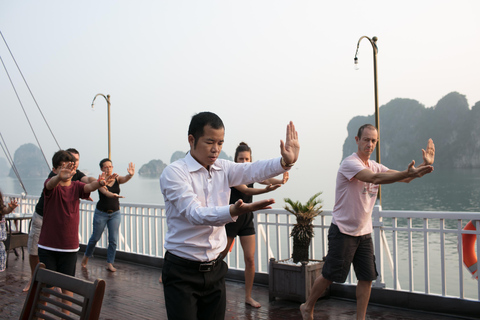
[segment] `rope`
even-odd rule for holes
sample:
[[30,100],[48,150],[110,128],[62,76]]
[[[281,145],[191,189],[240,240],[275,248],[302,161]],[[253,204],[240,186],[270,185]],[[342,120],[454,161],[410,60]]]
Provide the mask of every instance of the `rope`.
[[[49,164],[36,134],[34,130],[30,120],[28,116],[21,100],[16,89],[4,62],[1,56],[0,57],[0,61],[1,61],[6,73],[9,80],[16,95],[22,109],[29,125],[42,154],[43,157],[48,168],[49,168]],[[1,35],[11,55],[25,82],[26,83],[25,79],[18,66],[12,53],[9,48],[3,35],[0,30],[0,35]],[[28,85],[29,84],[26,84],[35,102],[36,103],[37,103],[30,89]],[[45,121],[46,123],[46,120],[43,116],[43,114],[38,105],[37,106],[39,109],[41,114]],[[59,146],[51,130],[50,130],[57,144],[57,146]],[[47,125],[48,127],[48,122]]]
[[[20,74],[34,101],[45,123],[57,145],[58,149],[62,149],[61,148],[47,121],[36,100],[24,76],[19,66],[16,61],[16,60],[7,43],[1,31],[0,30],[0,35],[1,35],[8,50]],[[48,161],[47,164],[48,166]]]
[[[37,142],[37,143],[40,147],[40,143],[37,136],[35,132],[28,116],[26,112],[22,102],[15,87],[2,58],[0,55],[0,61],[1,61],[3,65],[5,70],[8,77],[19,102],[29,125]],[[40,148],[41,152],[46,163],[48,168],[48,162],[41,147]]]

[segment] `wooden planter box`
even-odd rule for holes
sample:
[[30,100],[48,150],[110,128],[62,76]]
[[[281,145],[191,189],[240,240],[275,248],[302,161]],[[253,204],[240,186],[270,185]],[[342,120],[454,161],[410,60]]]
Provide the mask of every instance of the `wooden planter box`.
[[[310,293],[312,287],[315,280],[321,273],[324,262],[320,260],[309,260],[319,262],[319,263],[308,265],[303,261],[301,266],[280,263],[273,258],[271,258],[269,268],[269,300],[273,301],[276,297],[299,302],[305,302]],[[322,296],[323,297],[327,296],[329,290],[328,288]]]

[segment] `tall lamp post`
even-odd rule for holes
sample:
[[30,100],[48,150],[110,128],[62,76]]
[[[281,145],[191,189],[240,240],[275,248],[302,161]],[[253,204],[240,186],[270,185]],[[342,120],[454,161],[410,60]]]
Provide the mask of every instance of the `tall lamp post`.
[[[381,164],[380,149],[380,126],[379,115],[378,94],[377,71],[377,58],[378,48],[376,44],[378,39],[375,35],[372,39],[366,36],[362,36],[358,41],[354,61],[357,70],[358,68],[358,53],[359,47],[361,40],[365,38],[369,41],[372,46],[373,52],[374,81],[374,91],[375,113],[375,125],[377,129],[379,142],[376,147],[376,161]],[[381,186],[379,186],[378,193],[378,201],[381,206]]]
[[98,93],[94,98],[91,105],[93,109],[94,107],[94,102],[97,97],[100,96],[104,97],[107,103],[107,110],[108,128],[108,158],[111,159],[111,139],[110,120],[110,104],[111,106],[110,99],[110,95],[104,96],[106,95]]

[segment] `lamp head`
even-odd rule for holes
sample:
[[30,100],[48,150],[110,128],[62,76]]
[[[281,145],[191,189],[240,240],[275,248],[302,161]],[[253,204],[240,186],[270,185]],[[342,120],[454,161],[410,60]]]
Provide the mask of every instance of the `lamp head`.
[[359,70],[358,59],[356,56],[354,59],[354,68],[355,70]]

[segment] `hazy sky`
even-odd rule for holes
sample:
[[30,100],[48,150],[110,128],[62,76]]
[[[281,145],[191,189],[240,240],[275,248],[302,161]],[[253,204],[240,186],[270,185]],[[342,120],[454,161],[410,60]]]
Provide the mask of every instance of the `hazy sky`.
[[[324,191],[325,208],[333,207],[336,172],[342,157],[342,145],[347,136],[347,122],[356,115],[369,115],[374,112],[372,47],[365,38],[360,45],[360,70],[354,71],[353,63],[357,42],[361,36],[378,37],[378,69],[380,106],[397,97],[416,99],[427,107],[433,106],[444,96],[453,91],[466,95],[470,106],[480,100],[480,18],[480,1],[277,1],[130,1],[0,0],[0,27],[61,148],[75,147],[81,151],[81,168],[97,173],[99,159],[107,156],[107,116],[105,99],[98,97],[92,113],[91,102],[96,93],[111,94],[112,156],[115,166],[124,169],[131,160],[139,167],[153,158],[168,162],[173,151],[188,151],[187,130],[192,114],[207,110],[217,113],[224,121],[226,128],[224,151],[231,156],[241,140],[252,146],[254,160],[279,156],[279,139],[283,139],[288,120],[294,120],[301,140],[300,158],[284,191],[304,189],[303,201],[318,191]],[[1,132],[12,154],[22,143],[36,142],[3,67],[0,71]],[[0,54],[13,80],[48,160],[57,148],[23,83],[1,38]],[[419,162],[422,153],[411,157]]]

